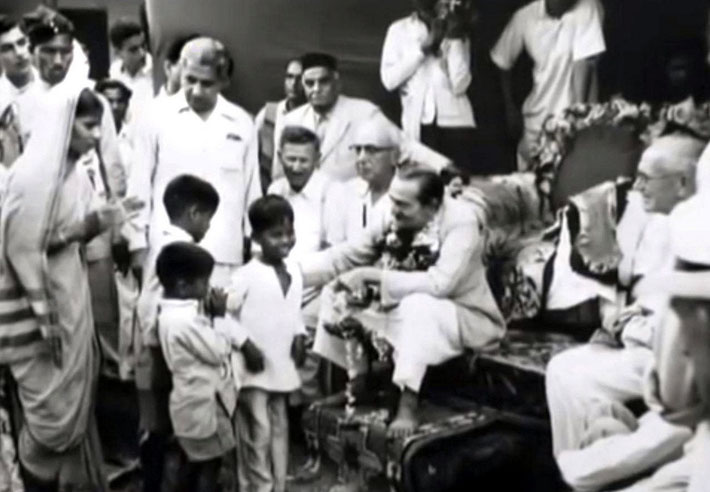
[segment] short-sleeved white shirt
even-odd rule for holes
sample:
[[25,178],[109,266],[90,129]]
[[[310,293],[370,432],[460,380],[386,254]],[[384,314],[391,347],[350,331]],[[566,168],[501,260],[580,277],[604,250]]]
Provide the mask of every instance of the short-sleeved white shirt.
[[501,69],[508,70],[512,68],[524,48],[534,62],[533,73],[533,87],[523,106],[523,113],[526,129],[536,131],[540,129],[547,114],[556,114],[573,104],[572,77],[574,62],[595,56],[605,51],[605,45],[602,29],[603,10],[598,0],[580,0],[574,8],[559,18],[554,18],[548,15],[545,6],[545,0],[537,0],[518,10],[508,24],[491,52],[492,61]]

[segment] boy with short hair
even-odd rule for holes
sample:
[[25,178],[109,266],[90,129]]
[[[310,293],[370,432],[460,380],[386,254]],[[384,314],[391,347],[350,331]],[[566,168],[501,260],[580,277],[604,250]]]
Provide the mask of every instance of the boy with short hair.
[[296,367],[302,365],[305,355],[305,328],[301,317],[302,279],[298,265],[286,259],[295,243],[293,226],[294,216],[292,208],[284,198],[274,195],[268,195],[255,201],[249,209],[249,219],[253,230],[252,239],[260,245],[260,253],[234,274],[227,298],[227,311],[236,319],[243,330],[241,352],[235,356],[235,376],[241,387],[238,406],[239,418],[237,423],[239,459],[238,465],[241,490],[263,490],[284,491],[288,459],[288,422],[286,410],[288,393],[298,389],[301,383]]
[[165,246],[178,241],[200,242],[209,228],[211,219],[219,204],[219,195],[210,183],[191,175],[180,175],[172,180],[165,189],[163,201],[171,223],[161,231],[160,240],[149,253],[143,285],[137,308],[139,330],[134,337],[134,351],[136,355],[135,375],[139,398],[140,425],[143,435],[141,441],[141,461],[143,473],[143,491],[160,490],[168,438],[172,432],[168,413],[168,400],[170,389],[170,378],[160,348],[157,331],[158,304],[163,291],[156,272],[156,259]]
[[209,281],[214,265],[214,259],[207,251],[191,242],[175,242],[164,247],[158,256],[156,270],[163,289],[163,296],[160,302],[159,326],[158,330],[161,348],[172,377],[173,386],[169,401],[170,418],[181,449],[187,460],[181,467],[178,488],[187,492],[201,492],[216,491],[219,472],[224,455],[235,447],[232,419],[236,404],[236,391],[229,363],[231,344],[229,334],[213,328],[210,318],[205,314],[203,302],[209,291]]

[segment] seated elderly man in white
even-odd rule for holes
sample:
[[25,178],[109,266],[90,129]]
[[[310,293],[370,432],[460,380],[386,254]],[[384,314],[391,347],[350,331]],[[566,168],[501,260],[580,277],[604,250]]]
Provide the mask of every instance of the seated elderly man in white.
[[[362,322],[365,329],[375,330],[390,343],[394,350],[394,383],[402,389],[396,416],[389,428],[390,435],[402,437],[414,432],[419,422],[418,402],[421,384],[428,366],[440,364],[462,353],[466,348],[483,350],[495,347],[506,331],[504,322],[487,283],[482,258],[483,241],[480,227],[474,214],[465,204],[444,196],[444,185],[438,174],[431,171],[405,168],[393,180],[388,194],[392,202],[392,214],[378,223],[373,223],[361,239],[332,248],[303,261],[304,285],[321,285],[338,277],[337,287],[358,297],[374,284],[379,287],[381,310],[371,309]],[[322,310],[314,347],[317,352],[342,367],[347,367],[345,342],[328,332],[324,323],[327,313]],[[423,255],[409,263],[392,251],[405,251],[408,259],[417,244]]]
[[[655,299],[645,296],[626,306],[621,301],[614,308],[601,332],[612,334],[618,343],[591,343],[562,353],[553,358],[547,368],[546,381],[547,398],[552,426],[554,456],[568,450],[579,449],[585,439],[590,408],[606,407],[608,412],[629,413],[622,404],[642,397],[642,386],[644,371],[653,360],[653,335],[659,328],[659,308]],[[658,270],[670,268],[673,260],[670,250],[669,215],[675,206],[695,193],[695,175],[696,165],[704,146],[699,140],[683,135],[669,135],[657,139],[643,154],[638,168],[635,187],[647,215],[646,224],[630,235],[632,241],[620,241],[629,226],[634,227],[640,218],[630,216],[631,202],[620,224],[618,233],[622,258],[619,267],[619,283],[632,286],[641,277]],[[553,281],[551,289],[582,291],[579,285]]]

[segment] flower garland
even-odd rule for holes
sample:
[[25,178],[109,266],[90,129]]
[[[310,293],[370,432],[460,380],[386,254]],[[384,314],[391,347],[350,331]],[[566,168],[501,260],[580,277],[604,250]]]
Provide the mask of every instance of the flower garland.
[[647,146],[656,138],[675,130],[680,130],[705,140],[710,140],[710,102],[696,104],[692,97],[678,103],[667,103],[654,108],[648,103],[635,104],[618,97],[604,103],[578,103],[565,110],[559,115],[550,115],[545,119],[540,137],[532,149],[533,170],[536,174],[536,185],[541,196],[549,198],[555,176],[572,143],[580,131],[595,126],[615,126],[628,125]]
[[605,103],[578,103],[563,111],[561,115],[550,115],[545,119],[540,137],[532,149],[533,170],[537,176],[537,185],[541,195],[549,197],[555,176],[572,143],[580,131],[595,126],[614,126],[629,125],[639,134],[643,133],[648,127],[652,119],[652,110],[649,104],[643,103],[639,105],[618,98]]
[[[357,313],[369,308],[384,313],[397,306],[382,304],[379,285],[369,284],[360,292],[349,292],[344,289],[336,289],[328,322],[323,325],[331,334],[343,338],[345,343],[347,373],[345,417],[348,421],[354,416],[356,399],[354,393],[354,380],[358,374],[358,366],[364,356],[363,342],[369,342],[375,350],[378,360],[385,362],[391,357],[392,347],[383,335],[376,330],[364,328],[357,319]],[[394,223],[387,229],[381,241],[375,245],[380,257],[374,265],[385,270],[408,271],[425,271],[438,261],[440,248],[439,231],[439,219],[438,215],[423,228],[416,232],[398,230]]]

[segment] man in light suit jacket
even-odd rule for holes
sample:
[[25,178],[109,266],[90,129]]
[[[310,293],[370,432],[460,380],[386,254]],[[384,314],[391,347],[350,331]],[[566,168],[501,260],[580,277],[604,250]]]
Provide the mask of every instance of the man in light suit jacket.
[[[330,178],[341,181],[356,177],[355,156],[350,147],[354,130],[359,123],[370,118],[380,111],[376,105],[363,99],[349,97],[341,94],[341,84],[337,61],[333,56],[323,53],[310,53],[302,56],[302,83],[308,103],[288,113],[284,120],[284,126],[302,126],[315,132],[321,143],[321,153],[320,170]],[[275,160],[274,165],[278,169],[277,174],[283,174],[279,163]],[[280,135],[276,135],[277,143]]]
[[[355,177],[357,156],[352,147],[355,134],[359,127],[374,119],[385,119],[396,129],[396,125],[388,120],[376,105],[364,99],[349,97],[341,93],[341,78],[337,61],[332,55],[321,53],[308,53],[301,58],[302,70],[302,83],[307,103],[284,116],[282,125],[275,130],[275,143],[279,142],[281,129],[286,126],[301,126],[313,131],[319,138],[321,151],[320,170],[329,178],[338,181],[345,181]],[[449,159],[412,139],[407,139],[402,131],[398,129],[401,149],[404,155],[417,162],[422,162],[437,171],[450,163]],[[274,180],[284,175],[278,159],[274,157]]]
[[[467,348],[481,351],[496,347],[505,332],[504,322],[487,283],[482,258],[483,240],[476,216],[465,203],[444,197],[444,185],[438,174],[429,170],[402,168],[392,182],[389,193],[392,204],[392,215],[369,227],[365,235],[356,241],[337,246],[304,260],[301,265],[304,276],[304,285],[321,285],[337,277],[341,287],[356,295],[366,292],[369,285],[379,284],[381,303],[386,309],[368,309],[370,317],[360,322],[367,328],[376,330],[393,345],[395,368],[392,381],[402,389],[397,414],[389,429],[390,435],[402,437],[411,434],[418,425],[418,395],[427,366],[440,364],[460,354]],[[425,270],[407,271],[371,266],[382,259],[383,244],[389,244],[393,231],[418,237],[426,236],[433,259]],[[340,366],[346,367],[344,341],[326,331],[323,323],[325,316],[322,310],[314,350]]]

